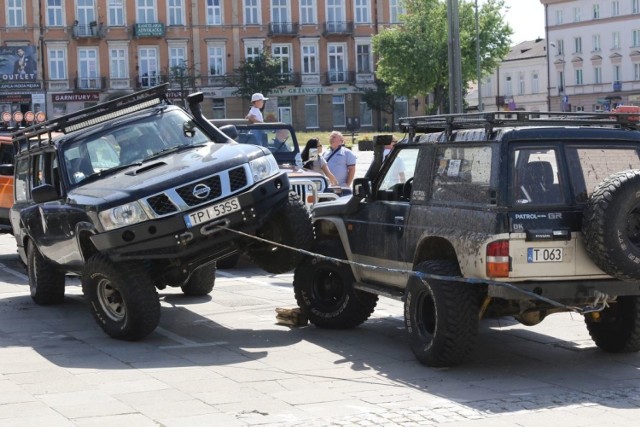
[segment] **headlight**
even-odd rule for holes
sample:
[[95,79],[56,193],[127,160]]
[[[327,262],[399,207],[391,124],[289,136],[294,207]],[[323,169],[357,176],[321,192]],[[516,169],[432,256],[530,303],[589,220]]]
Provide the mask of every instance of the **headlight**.
[[100,220],[103,226],[106,230],[110,230],[139,223],[149,219],[139,203],[137,201],[129,203],[100,212],[99,215]]
[[279,167],[273,155],[270,154],[254,160],[249,163],[254,183],[265,179],[278,173]]

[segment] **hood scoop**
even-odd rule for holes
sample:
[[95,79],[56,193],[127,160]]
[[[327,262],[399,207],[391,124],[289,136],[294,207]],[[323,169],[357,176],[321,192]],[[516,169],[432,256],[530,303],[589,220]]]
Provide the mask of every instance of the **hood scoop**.
[[126,172],[125,175],[134,176],[141,174],[150,170],[152,170],[158,167],[164,166],[167,164],[164,162],[157,162]]

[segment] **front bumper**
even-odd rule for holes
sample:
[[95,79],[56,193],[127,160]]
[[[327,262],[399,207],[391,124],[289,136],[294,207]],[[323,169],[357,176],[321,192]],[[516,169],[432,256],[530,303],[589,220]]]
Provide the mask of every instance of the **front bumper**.
[[[183,263],[188,263],[195,259],[204,262],[216,260],[235,252],[238,247],[237,242],[244,238],[237,234],[217,227],[219,225],[247,233],[252,234],[269,220],[288,200],[289,184],[286,174],[280,174],[259,183],[247,191],[233,196],[238,198],[242,209],[212,221],[188,228],[183,217],[190,212],[182,212],[178,214],[91,236],[91,240],[98,251],[108,255],[113,261],[130,260],[144,260],[158,259],[179,260]],[[202,209],[202,205],[195,210]]]

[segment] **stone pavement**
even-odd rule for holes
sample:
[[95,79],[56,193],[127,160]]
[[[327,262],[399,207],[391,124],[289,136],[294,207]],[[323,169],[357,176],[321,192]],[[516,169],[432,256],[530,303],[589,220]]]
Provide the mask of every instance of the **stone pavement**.
[[373,317],[361,327],[343,331],[320,330],[314,327],[291,328],[275,324],[275,307],[295,307],[290,274],[271,276],[243,261],[237,269],[220,271],[212,294],[205,298],[184,297],[178,289],[161,290],[162,316],[159,328],[141,342],[112,341],[98,328],[85,305],[77,279],[69,279],[65,304],[44,308],[31,302],[25,271],[17,260],[12,236],[0,235],[0,426],[99,426],[122,425],[149,426],[493,426],[636,426],[640,417],[640,355],[609,355],[598,350],[589,338],[580,315],[554,314],[536,327],[524,327],[509,319],[482,323],[477,351],[466,365],[450,369],[427,368],[414,361],[404,329],[401,302],[381,298]]

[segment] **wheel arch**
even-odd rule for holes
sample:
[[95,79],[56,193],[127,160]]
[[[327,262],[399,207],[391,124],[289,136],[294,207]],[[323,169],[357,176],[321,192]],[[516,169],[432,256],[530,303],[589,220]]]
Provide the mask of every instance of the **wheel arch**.
[[419,264],[425,261],[436,260],[447,260],[454,261],[459,266],[458,258],[454,246],[447,239],[436,236],[432,236],[424,239],[420,242],[414,254],[413,265],[414,269]]

